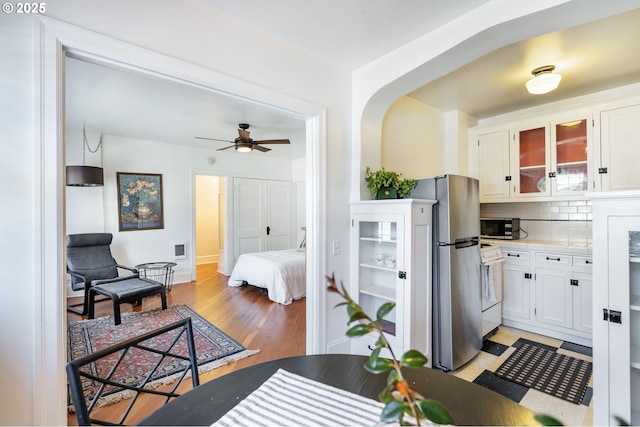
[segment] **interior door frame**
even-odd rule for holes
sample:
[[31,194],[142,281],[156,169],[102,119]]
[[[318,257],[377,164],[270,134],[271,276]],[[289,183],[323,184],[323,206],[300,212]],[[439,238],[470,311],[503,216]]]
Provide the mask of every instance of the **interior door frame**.
[[326,230],[326,216],[324,212],[326,187],[326,107],[319,105],[171,57],[118,40],[45,16],[39,16],[34,19],[34,152],[35,212],[40,212],[41,220],[36,226],[37,241],[34,272],[38,284],[34,297],[35,328],[34,347],[34,378],[38,378],[38,386],[34,388],[33,423],[42,425],[53,424],[66,426],[66,376],[63,368],[66,362],[66,304],[64,243],[65,239],[64,135],[65,131],[64,104],[64,60],[67,53],[85,60],[159,76],[180,83],[226,94],[244,101],[274,108],[306,121],[306,175],[307,209],[306,218],[308,238],[307,255],[307,354],[326,353],[326,304],[323,283],[326,247],[326,237],[319,230]]

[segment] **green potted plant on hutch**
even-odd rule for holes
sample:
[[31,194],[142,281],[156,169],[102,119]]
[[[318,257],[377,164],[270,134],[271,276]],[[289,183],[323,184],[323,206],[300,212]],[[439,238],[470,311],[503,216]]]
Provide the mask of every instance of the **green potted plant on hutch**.
[[402,174],[400,173],[385,170],[383,166],[379,171],[372,171],[368,165],[366,168],[365,179],[368,188],[375,199],[389,199],[404,198],[408,196],[415,187],[417,183],[415,179],[408,178],[404,179],[401,178]]

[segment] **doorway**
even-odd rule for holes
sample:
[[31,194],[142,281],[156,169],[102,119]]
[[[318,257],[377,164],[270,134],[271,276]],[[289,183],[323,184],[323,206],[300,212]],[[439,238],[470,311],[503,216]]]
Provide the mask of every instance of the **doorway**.
[[227,178],[222,176],[195,174],[195,181],[194,201],[195,221],[195,237],[194,242],[195,248],[194,252],[196,269],[194,271],[197,280],[197,266],[207,264],[217,264],[217,272],[228,276],[225,266],[225,249],[226,223],[225,219]]

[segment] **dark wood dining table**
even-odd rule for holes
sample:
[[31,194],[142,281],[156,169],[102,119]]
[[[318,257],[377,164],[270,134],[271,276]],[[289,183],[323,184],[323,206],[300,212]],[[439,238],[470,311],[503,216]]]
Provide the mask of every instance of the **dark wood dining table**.
[[[266,362],[241,369],[205,383],[173,400],[143,420],[141,425],[209,425],[219,419],[267,380],[280,368],[310,379],[376,400],[380,391],[386,386],[387,374],[371,374],[363,368],[367,356],[336,354],[291,357]],[[425,398],[435,399],[444,405],[452,415],[455,425],[492,425],[496,426],[537,425],[533,412],[497,393],[439,370],[423,367],[403,370],[406,378]]]

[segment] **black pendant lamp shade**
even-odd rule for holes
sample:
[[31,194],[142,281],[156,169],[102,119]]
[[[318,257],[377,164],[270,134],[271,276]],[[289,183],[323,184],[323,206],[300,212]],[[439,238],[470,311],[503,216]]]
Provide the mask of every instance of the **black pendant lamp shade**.
[[66,185],[69,186],[87,187],[104,186],[104,181],[103,168],[91,166],[66,166]]

